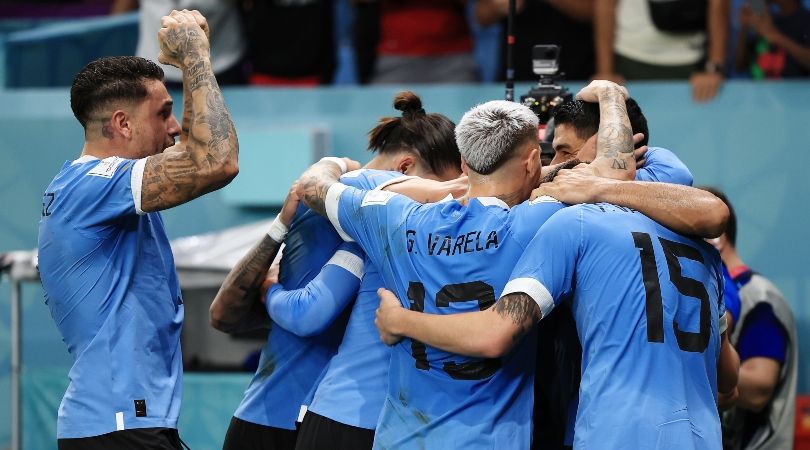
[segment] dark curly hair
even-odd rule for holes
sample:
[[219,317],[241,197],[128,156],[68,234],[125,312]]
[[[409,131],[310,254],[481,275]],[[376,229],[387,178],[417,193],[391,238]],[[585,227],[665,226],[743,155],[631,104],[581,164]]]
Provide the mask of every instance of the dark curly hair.
[[[564,124],[568,124],[572,125],[577,136],[581,139],[587,139],[597,133],[600,122],[599,104],[595,103],[586,102],[579,100],[574,101],[565,102],[555,108],[552,114],[554,121],[555,127]],[[649,131],[646,118],[637,102],[630,97],[626,102],[626,106],[633,134],[644,133],[644,139],[639,143],[635,145],[635,149],[648,144],[649,140]]]
[[132,56],[117,56],[100,58],[87,64],[75,77],[71,86],[70,97],[71,109],[76,117],[85,129],[92,114],[104,107],[120,102],[127,102],[146,98],[147,92],[144,81],[148,79],[163,81],[164,72],[158,65],[151,61],[143,58]]

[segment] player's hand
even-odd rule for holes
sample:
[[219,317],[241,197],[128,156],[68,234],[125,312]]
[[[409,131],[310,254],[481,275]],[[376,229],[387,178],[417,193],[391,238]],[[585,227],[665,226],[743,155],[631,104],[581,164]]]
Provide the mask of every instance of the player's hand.
[[693,100],[696,102],[706,102],[712,100],[716,95],[722,85],[724,80],[724,76],[717,72],[696,72],[691,75],[690,82],[692,89]]
[[396,316],[403,308],[400,302],[392,292],[380,287],[377,292],[380,299],[380,305],[376,311],[375,326],[377,327],[381,340],[387,345],[394,345],[402,339],[402,337],[392,332],[392,328],[397,322]]
[[[636,168],[640,169],[644,167],[646,163],[646,153],[648,149],[648,145],[644,145],[634,150],[633,154],[636,161]],[[636,133],[633,138],[634,144],[638,144],[643,138],[643,133]]]
[[[202,17],[199,13],[195,14],[187,10],[181,11],[173,10],[170,15],[161,17],[161,27],[158,33],[158,40],[160,51],[158,59],[161,63],[175,66],[182,69],[192,62],[200,58],[209,56],[209,42],[206,33],[198,22],[199,18]],[[208,26],[203,17],[204,26]]]
[[294,183],[287,195],[282,209],[279,214],[279,219],[283,225],[289,228],[295,215],[300,200],[296,191],[297,185]]
[[264,304],[266,300],[267,292],[273,285],[278,284],[279,268],[279,264],[273,264],[269,269],[263,282],[260,289],[260,301]]
[[592,80],[587,86],[583,88],[577,93],[576,98],[578,100],[594,103],[598,103],[601,96],[612,93],[622,96],[625,101],[630,96],[626,88],[614,82],[607,80]]
[[566,169],[560,170],[552,182],[543,183],[532,192],[531,199],[533,200],[541,196],[550,196],[562,202],[570,204],[593,203],[600,201],[599,193],[606,185],[620,182],[609,178],[600,177],[595,167],[583,163],[572,169]]
[[352,172],[350,171],[358,170],[361,168],[361,164],[357,161],[353,160],[349,158],[343,157],[344,158],[340,158],[346,163],[347,168],[347,172]]

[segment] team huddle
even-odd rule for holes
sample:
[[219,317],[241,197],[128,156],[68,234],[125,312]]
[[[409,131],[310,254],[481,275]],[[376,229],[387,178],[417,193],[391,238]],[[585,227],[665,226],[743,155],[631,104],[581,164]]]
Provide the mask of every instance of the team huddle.
[[[426,113],[417,95],[403,91],[393,100],[402,117],[385,117],[368,133],[373,159],[363,167],[345,158],[326,157],[301,174],[268,232],[232,269],[210,307],[211,325],[225,332],[270,328],[258,368],[230,424],[222,449],[515,449],[572,447],[578,449],[722,449],[718,399],[735,391],[739,359],[727,340],[721,257],[704,239],[721,235],[729,212],[724,203],[711,193],[691,187],[690,171],[669,150],[646,146],[649,134],[642,113],[623,86],[595,80],[555,113],[554,161],[545,167],[541,161],[537,116],[524,105],[494,100],[471,108],[456,125],[442,114]],[[238,172],[238,137],[210,67],[206,21],[198,12],[176,11],[161,21],[159,61],[179,66],[185,76],[183,125],[175,120],[158,65],[137,57],[102,58],[81,70],[71,90],[71,105],[86,134],[81,158],[66,163],[45,193],[39,238],[39,266],[49,308],[75,362],[59,412],[57,430],[58,448],[182,448],[177,428],[182,388],[180,337],[184,309],[171,252],[159,212],[225,186]],[[545,317],[569,314],[569,341],[544,332]],[[560,357],[536,367],[540,352],[560,344],[575,359]],[[538,393],[552,390],[566,408],[537,401]],[[582,375],[573,388],[563,387],[562,371]],[[548,441],[540,431],[549,428],[559,437]],[[550,414],[559,425],[544,423]]]

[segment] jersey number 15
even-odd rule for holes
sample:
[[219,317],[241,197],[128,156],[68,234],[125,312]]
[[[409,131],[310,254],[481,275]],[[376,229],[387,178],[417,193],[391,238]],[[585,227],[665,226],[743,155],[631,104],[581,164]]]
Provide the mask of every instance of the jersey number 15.
[[[664,251],[668,268],[670,280],[682,296],[700,300],[699,332],[695,333],[681,330],[677,320],[673,319],[674,332],[679,348],[684,351],[701,353],[707,349],[710,337],[711,315],[709,296],[705,286],[697,280],[683,276],[680,263],[678,257],[686,258],[703,264],[704,260],[700,252],[691,246],[659,237],[658,239]],[[643,280],[646,292],[646,306],[647,334],[648,342],[664,343],[664,330],[663,303],[656,265],[656,260],[652,241],[649,234],[640,232],[632,232],[635,244],[640,251],[640,256]]]

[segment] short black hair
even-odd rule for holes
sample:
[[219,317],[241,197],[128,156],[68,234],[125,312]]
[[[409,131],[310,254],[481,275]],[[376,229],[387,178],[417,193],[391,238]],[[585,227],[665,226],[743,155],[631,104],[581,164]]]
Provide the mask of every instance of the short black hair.
[[401,117],[385,117],[380,119],[378,123],[369,133],[369,150],[378,152],[382,154],[408,150],[414,151],[428,166],[433,173],[438,175],[449,169],[460,169],[461,157],[455,137],[455,124],[444,115],[436,113],[427,114],[423,108],[421,100],[414,92],[404,91],[397,94],[394,98],[393,104],[394,108],[402,112]]
[[163,81],[164,72],[156,63],[143,58],[132,56],[117,56],[100,58],[91,62],[78,72],[73,81],[70,93],[71,108],[76,118],[85,128],[92,114],[101,108],[117,102],[127,102],[144,99],[148,95],[144,81],[148,79]]
[[[600,122],[599,104],[595,103],[586,102],[579,100],[575,100],[562,103],[552,111],[555,127],[564,124],[568,124],[572,125],[577,136],[582,139],[587,139],[597,133]],[[628,98],[626,102],[626,107],[633,134],[643,133],[644,137],[642,141],[635,145],[635,149],[648,144],[649,140],[649,131],[646,118],[637,102],[633,98]]]
[[729,215],[726,226],[725,234],[729,242],[736,248],[737,230],[737,222],[735,212],[731,203],[725,193],[718,188],[711,186],[699,186],[698,188],[711,193],[725,203],[729,211]]

